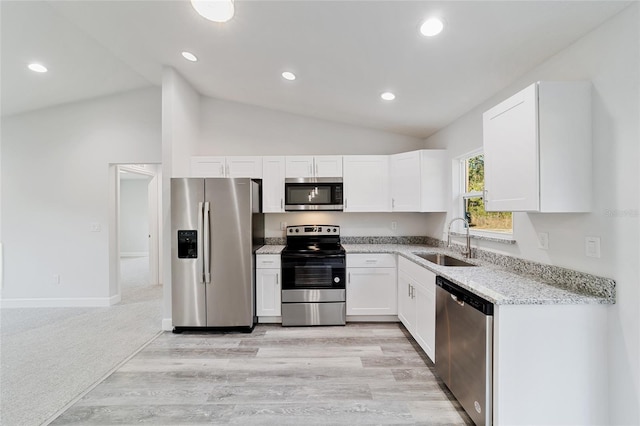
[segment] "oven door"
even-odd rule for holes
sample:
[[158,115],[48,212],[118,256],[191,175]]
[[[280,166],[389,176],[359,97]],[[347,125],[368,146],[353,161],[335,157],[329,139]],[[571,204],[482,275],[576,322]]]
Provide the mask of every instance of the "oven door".
[[346,258],[344,254],[338,255],[323,255],[318,253],[308,254],[302,254],[288,253],[281,256],[282,280],[282,290],[307,290],[330,289],[345,289],[346,263]]

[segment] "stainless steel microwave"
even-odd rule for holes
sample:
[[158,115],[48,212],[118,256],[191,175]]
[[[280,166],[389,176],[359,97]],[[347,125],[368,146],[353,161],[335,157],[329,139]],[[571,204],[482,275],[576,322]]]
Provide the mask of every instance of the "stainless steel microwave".
[[343,211],[343,185],[342,178],[287,178],[285,181],[285,211],[325,210],[326,211]]

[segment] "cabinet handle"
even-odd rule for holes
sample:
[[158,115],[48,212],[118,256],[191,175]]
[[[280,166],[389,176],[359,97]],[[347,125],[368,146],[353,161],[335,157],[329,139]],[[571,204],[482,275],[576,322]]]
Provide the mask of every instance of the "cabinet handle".
[[411,286],[412,285],[408,284],[408,297],[411,298]]
[[371,264],[372,263],[377,263],[377,260],[375,259],[367,259],[369,260],[365,260],[365,263]]
[[348,283],[350,283],[350,271],[348,274]]
[[284,201],[281,197],[281,210],[284,210]]
[[317,177],[318,173],[318,166],[319,165],[315,164],[315,174]]
[[348,208],[347,205],[347,199],[344,199],[344,209],[346,210]]
[[392,208],[395,208],[395,200],[396,199],[392,198]]
[[225,175],[225,171],[224,169],[225,167],[222,163],[220,166],[220,174],[223,178]]
[[279,285],[280,284],[279,277],[279,273],[276,273],[276,285]]

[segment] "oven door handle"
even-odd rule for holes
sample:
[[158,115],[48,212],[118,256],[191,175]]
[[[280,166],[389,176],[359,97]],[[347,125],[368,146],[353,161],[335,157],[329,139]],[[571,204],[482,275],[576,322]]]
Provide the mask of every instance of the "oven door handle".
[[280,260],[284,261],[288,259],[309,258],[323,259],[324,258],[343,258],[346,256],[343,254],[320,254],[315,253],[311,254],[290,254],[282,255]]

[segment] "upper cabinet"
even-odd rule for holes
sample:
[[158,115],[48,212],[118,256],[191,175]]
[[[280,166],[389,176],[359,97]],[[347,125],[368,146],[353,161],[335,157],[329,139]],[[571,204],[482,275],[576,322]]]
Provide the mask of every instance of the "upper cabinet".
[[447,210],[446,201],[446,192],[449,187],[447,177],[447,161],[446,150],[420,150],[390,155],[390,176],[392,211],[407,212],[441,212]]
[[485,167],[485,210],[490,211],[571,212],[588,212],[591,208],[591,181],[592,159],[591,128],[591,84],[587,82],[536,82],[483,114],[483,136]]
[[323,156],[286,156],[286,178],[298,178],[321,177],[343,177],[343,160],[342,156],[321,155]]
[[191,158],[191,177],[217,177],[240,178],[250,178],[261,179],[263,176],[263,162],[262,157],[256,156],[232,156],[228,157],[210,156],[197,156]]
[[353,156],[343,156],[344,174],[344,212],[387,212],[391,211],[391,207],[389,185],[389,156],[385,155],[375,155]]
[[285,178],[285,156],[265,156],[263,159],[263,180],[262,191],[263,213],[275,213],[284,212]]

